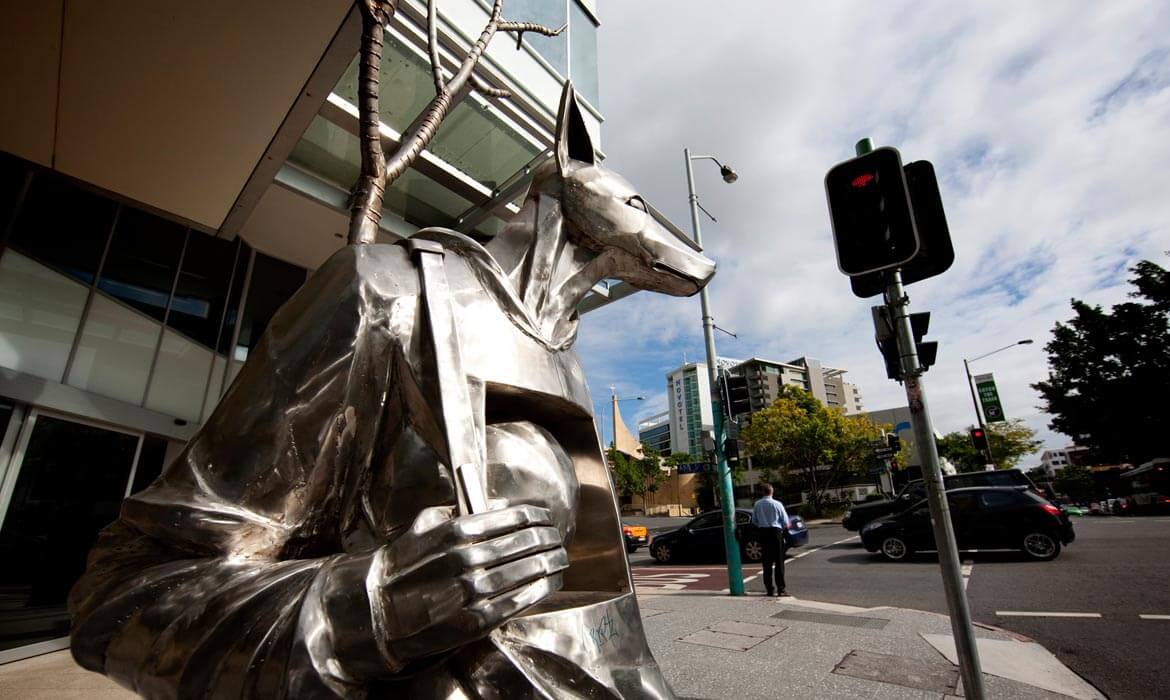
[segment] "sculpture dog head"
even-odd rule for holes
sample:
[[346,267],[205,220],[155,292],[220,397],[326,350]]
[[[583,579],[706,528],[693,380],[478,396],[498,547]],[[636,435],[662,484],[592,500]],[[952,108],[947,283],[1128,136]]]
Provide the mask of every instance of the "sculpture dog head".
[[562,189],[561,202],[570,241],[601,256],[609,256],[608,276],[625,281],[641,289],[679,296],[696,294],[714,276],[715,264],[701,253],[690,240],[679,237],[657,222],[635,187],[622,177],[599,164],[571,84],[566,82],[561,101],[556,130],[555,161]]

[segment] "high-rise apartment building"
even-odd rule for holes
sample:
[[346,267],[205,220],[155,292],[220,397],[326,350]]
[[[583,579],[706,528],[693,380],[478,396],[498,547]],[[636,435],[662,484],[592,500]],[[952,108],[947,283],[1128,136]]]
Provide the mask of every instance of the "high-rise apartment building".
[[[779,397],[780,387],[786,385],[797,386],[810,392],[827,406],[841,409],[845,414],[852,415],[862,412],[862,401],[859,388],[843,379],[846,370],[825,367],[816,359],[801,357],[786,363],[756,358],[745,360],[718,357],[719,368],[729,374],[746,378],[752,413],[772,404]],[[667,383],[670,442],[672,451],[700,455],[704,453],[702,433],[713,428],[710,388],[706,363],[687,363],[667,374]]]
[[729,371],[734,375],[744,377],[747,381],[750,403],[752,413],[773,403],[778,397],[782,386],[789,385],[805,389],[827,406],[840,409],[846,414],[851,415],[861,412],[863,406],[860,391],[857,386],[843,380],[846,370],[822,366],[819,360],[803,357],[787,362],[780,362],[754,357],[737,365]]

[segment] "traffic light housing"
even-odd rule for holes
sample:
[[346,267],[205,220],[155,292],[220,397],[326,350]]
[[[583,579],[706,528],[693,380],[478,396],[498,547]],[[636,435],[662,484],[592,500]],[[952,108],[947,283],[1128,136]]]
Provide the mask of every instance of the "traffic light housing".
[[733,419],[737,416],[751,412],[750,396],[748,386],[748,381],[746,377],[725,374],[721,374],[719,381],[719,388],[725,412],[729,418]]
[[875,330],[875,340],[883,357],[886,369],[887,377],[898,381],[902,380],[902,370],[900,362],[900,355],[897,345],[896,335],[889,310],[885,305],[878,305],[871,308]]
[[[903,168],[906,178],[916,230],[919,240],[919,250],[916,256],[901,268],[901,276],[904,286],[942,273],[954,263],[954,252],[936,175],[932,164],[928,161],[917,161],[906,164]],[[855,296],[867,298],[882,294],[887,285],[884,272],[876,272],[849,278]]]
[[[878,305],[871,308],[875,329],[875,339],[884,360],[888,378],[894,379],[900,382],[904,379],[894,323],[889,308],[884,305]],[[909,318],[920,370],[925,371],[936,362],[938,343],[934,341],[922,341],[929,328],[930,312],[910,313]]]
[[896,453],[901,450],[901,438],[895,433],[887,434],[887,446]]
[[914,259],[920,248],[907,181],[899,153],[895,148],[883,147],[832,167],[826,175],[825,184],[839,267],[847,276],[864,275],[902,266]]
[[925,371],[936,362],[937,356],[938,343],[934,341],[923,342],[923,338],[928,331],[930,312],[910,313],[910,320],[920,369]]
[[988,444],[986,432],[981,428],[972,428],[970,431],[970,436],[974,447],[977,451],[984,452],[988,449]]

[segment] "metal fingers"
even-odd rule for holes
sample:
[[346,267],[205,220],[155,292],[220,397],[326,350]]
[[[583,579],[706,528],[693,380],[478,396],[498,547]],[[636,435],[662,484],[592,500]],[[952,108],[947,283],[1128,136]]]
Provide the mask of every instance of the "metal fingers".
[[472,598],[497,596],[531,581],[558,573],[568,567],[567,552],[558,546],[553,550],[538,553],[488,569],[477,570],[469,572],[462,577]]

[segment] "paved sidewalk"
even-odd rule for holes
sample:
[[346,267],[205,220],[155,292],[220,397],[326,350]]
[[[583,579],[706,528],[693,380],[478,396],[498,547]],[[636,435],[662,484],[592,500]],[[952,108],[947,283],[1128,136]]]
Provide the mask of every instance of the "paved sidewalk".
[[[721,700],[725,698],[760,699],[942,699],[962,694],[956,666],[948,618],[937,614],[891,607],[863,608],[801,600],[768,598],[758,595],[735,598],[722,594],[678,594],[638,595],[644,624],[651,648],[680,699]],[[1070,697],[1092,700],[1103,697],[1038,644],[1008,632],[981,627],[977,630],[989,697],[1028,700],[1066,700]],[[66,650],[0,666],[0,698],[122,700],[135,696],[102,676],[77,668]]]
[[[639,595],[646,633],[652,649],[678,697],[695,699],[750,698],[850,699],[857,698],[945,698],[963,695],[957,667],[946,656],[954,656],[949,619],[937,614],[891,607],[862,608],[788,598],[780,599],[755,595],[733,598],[728,595],[681,594]],[[1104,696],[1068,669],[1040,645],[1012,633],[982,626],[977,629],[988,697],[1025,700],[1081,698],[1091,700]]]

